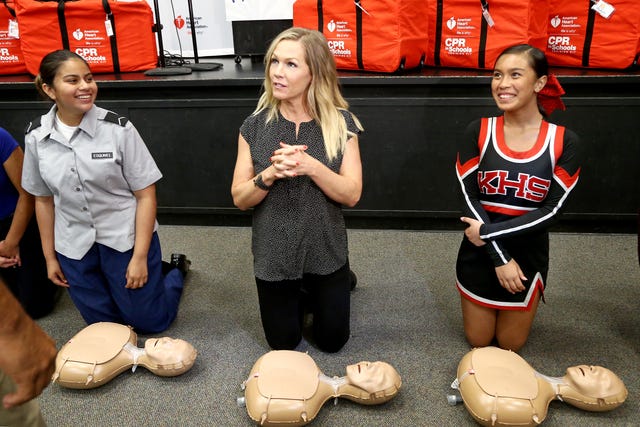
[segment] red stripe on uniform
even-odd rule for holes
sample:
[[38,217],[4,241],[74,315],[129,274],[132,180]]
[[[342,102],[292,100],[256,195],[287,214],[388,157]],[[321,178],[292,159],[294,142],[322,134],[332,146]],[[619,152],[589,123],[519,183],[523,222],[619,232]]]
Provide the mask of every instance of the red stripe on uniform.
[[554,169],[554,173],[567,188],[571,188],[575,184],[579,177],[580,171],[579,167],[574,175],[570,175],[566,170],[558,166]]
[[513,310],[526,311],[530,310],[539,292],[541,294],[541,298],[544,303],[544,285],[541,277],[539,273],[537,273],[534,279],[532,286],[529,290],[531,293],[528,300],[521,303],[510,304],[497,301],[474,298],[474,295],[465,291],[459,282],[456,283],[458,290],[462,297],[478,305],[494,309],[503,310]]
[[531,211],[526,210],[514,208],[504,207],[489,205],[482,204],[485,211],[488,211],[507,215],[514,216],[520,216]]
[[480,130],[478,138],[478,143],[479,153],[482,153],[484,148],[485,143],[487,138],[487,134],[489,131],[489,118],[484,117],[482,118],[481,119]]
[[464,163],[464,166],[460,161],[460,156],[458,152],[456,164],[456,169],[459,177],[461,177],[465,176],[468,171],[478,166],[479,162],[479,156],[477,156],[471,159]]
[[556,130],[554,142],[554,165],[559,160],[563,152],[564,144],[564,138],[565,128],[561,126],[556,126]]

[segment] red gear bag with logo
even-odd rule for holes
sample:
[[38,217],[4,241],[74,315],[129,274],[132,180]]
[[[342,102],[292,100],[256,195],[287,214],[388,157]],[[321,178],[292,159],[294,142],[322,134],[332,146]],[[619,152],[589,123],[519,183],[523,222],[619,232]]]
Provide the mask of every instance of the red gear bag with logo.
[[18,29],[15,11],[13,2],[5,0],[0,0],[0,30],[0,74],[6,75],[15,74],[23,74],[27,72],[22,52],[18,33]]
[[30,73],[36,75],[42,58],[49,52],[59,49],[68,49],[82,56],[88,62],[93,73],[114,73],[146,70],[157,66],[157,51],[152,10],[146,0],[129,0],[125,1],[105,0],[43,0],[14,0],[21,37],[21,44],[26,66]]
[[640,0],[580,0],[550,0],[547,54],[550,65],[591,68],[625,69],[637,65],[640,51]]
[[293,25],[319,31],[324,34],[335,59],[337,68],[345,70],[359,70],[381,72],[394,72],[424,66],[428,44],[428,32],[427,9],[425,0],[297,0],[293,5]]
[[428,65],[457,68],[492,69],[499,54],[508,47],[519,44],[526,43],[545,51],[546,45],[548,10],[548,0],[428,0],[430,21],[429,26],[432,30],[429,53],[427,60]]

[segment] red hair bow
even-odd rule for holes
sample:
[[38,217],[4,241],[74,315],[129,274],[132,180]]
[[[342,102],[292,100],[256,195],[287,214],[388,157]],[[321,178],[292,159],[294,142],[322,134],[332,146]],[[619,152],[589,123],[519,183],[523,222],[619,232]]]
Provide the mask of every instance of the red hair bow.
[[538,93],[538,101],[546,115],[550,115],[554,110],[559,109],[564,111],[566,108],[560,97],[565,94],[565,92],[555,75],[549,74],[545,85],[542,90]]

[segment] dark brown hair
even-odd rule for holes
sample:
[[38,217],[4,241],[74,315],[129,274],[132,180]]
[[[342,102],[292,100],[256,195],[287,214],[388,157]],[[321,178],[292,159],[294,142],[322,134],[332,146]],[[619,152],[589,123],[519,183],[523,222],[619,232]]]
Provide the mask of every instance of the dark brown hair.
[[73,59],[81,60],[90,69],[89,65],[83,57],[71,51],[64,49],[56,50],[49,53],[42,58],[39,68],[39,73],[35,78],[34,82],[38,91],[45,99],[50,99],[44,91],[42,87],[44,83],[53,88],[53,82],[58,71],[61,65],[67,61]]
[[520,44],[504,49],[496,59],[496,64],[503,55],[510,54],[522,54],[526,55],[529,64],[536,74],[537,78],[549,74],[549,68],[548,61],[544,52],[537,48],[527,44]]

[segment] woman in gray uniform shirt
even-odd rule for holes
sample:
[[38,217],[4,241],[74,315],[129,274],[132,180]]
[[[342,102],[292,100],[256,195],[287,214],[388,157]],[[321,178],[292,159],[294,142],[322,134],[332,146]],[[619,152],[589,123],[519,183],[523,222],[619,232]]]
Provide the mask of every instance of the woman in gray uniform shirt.
[[348,105],[340,93],[334,59],[321,32],[292,27],[276,37],[267,51],[264,90],[254,113],[246,119],[240,129],[237,158],[231,190],[235,206],[243,210],[254,208],[252,247],[261,318],[267,341],[273,349],[294,349],[302,339],[303,289],[308,292],[313,305],[313,340],[322,351],[333,352],[340,350],[349,338],[351,276],[348,261],[347,235],[341,206],[353,207],[360,199],[362,187],[362,174],[357,135],[362,131],[361,123],[347,110]]
[[42,59],[36,85],[40,92],[56,103],[50,111],[30,124],[27,130],[22,184],[25,190],[36,196],[36,213],[49,277],[55,284],[68,288],[72,299],[87,323],[114,322],[132,325],[139,333],[157,333],[166,330],[176,316],[189,262],[184,255],[172,254],[171,265],[162,263],[160,245],[157,233],[155,184],[162,176],[138,132],[128,119],[94,105],[97,87],[88,65],[81,56],[66,50],[50,52]]

